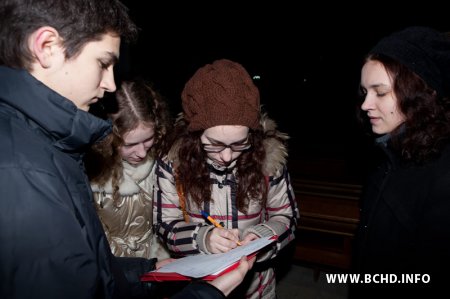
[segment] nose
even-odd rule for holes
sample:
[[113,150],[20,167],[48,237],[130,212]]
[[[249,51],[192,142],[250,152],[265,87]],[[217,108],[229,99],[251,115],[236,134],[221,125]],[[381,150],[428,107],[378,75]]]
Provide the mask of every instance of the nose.
[[361,104],[361,108],[363,111],[367,111],[371,109],[373,105],[373,101],[372,101],[370,96],[368,95],[370,94],[367,94],[364,99],[363,103]]
[[220,156],[223,162],[229,162],[231,161],[233,152],[232,152],[231,148],[225,148],[224,150],[220,152]]
[[115,84],[113,68],[111,65],[108,69],[107,68],[103,74],[103,75],[101,83],[101,87],[104,89],[108,92],[114,92],[116,89],[116,84]]
[[146,156],[147,152],[147,150],[145,148],[143,143],[141,143],[136,146],[136,156],[138,156],[140,158],[144,158]]

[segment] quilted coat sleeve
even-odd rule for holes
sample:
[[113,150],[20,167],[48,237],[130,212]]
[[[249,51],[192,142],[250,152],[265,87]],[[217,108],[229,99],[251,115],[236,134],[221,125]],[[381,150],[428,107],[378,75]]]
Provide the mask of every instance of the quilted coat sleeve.
[[208,225],[203,225],[199,223],[184,222],[183,212],[180,206],[180,200],[177,192],[172,168],[170,164],[158,159],[155,173],[154,200],[154,221],[156,232],[163,242],[167,244],[168,248],[171,252],[183,255],[194,254],[200,253],[196,239],[197,235],[202,231],[208,229]]
[[268,198],[266,206],[266,219],[264,222],[248,228],[243,233],[244,236],[249,233],[253,233],[261,237],[276,235],[278,236],[276,247],[272,251],[265,255],[258,258],[258,261],[262,261],[276,256],[279,251],[295,238],[295,231],[298,219],[299,219],[299,212],[292,186],[290,182],[290,177],[286,167],[284,167],[275,174],[269,178],[268,187]]

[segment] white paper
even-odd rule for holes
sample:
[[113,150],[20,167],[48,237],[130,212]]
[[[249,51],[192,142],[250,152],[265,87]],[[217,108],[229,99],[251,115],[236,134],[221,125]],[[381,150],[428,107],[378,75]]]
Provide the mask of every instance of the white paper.
[[201,254],[184,257],[168,264],[153,272],[173,273],[173,272],[194,278],[198,278],[213,274],[219,273],[238,261],[239,261],[242,256],[247,256],[255,252],[274,241],[273,237],[263,237],[255,240],[245,245],[239,246],[225,253],[213,254]]

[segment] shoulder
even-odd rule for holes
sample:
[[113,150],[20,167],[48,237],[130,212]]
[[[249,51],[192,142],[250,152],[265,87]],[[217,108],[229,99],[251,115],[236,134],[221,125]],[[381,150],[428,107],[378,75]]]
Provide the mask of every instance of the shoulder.
[[156,164],[154,171],[154,175],[157,177],[163,177],[168,178],[173,176],[174,163],[168,156],[164,156],[164,157],[157,159],[155,164]]
[[269,118],[266,114],[262,114],[261,119],[261,124],[266,134],[266,136],[263,141],[264,148],[266,153],[266,158],[264,162],[263,169],[265,175],[274,175],[282,173],[285,166],[287,162],[288,153],[287,148],[285,143],[290,138],[286,133],[280,132],[277,128],[275,121]]
[[173,144],[168,153],[165,157],[161,158],[164,163],[169,165],[170,164],[174,166],[175,167],[179,165],[180,161],[179,152],[181,145],[182,142],[181,139],[177,139]]
[[25,171],[32,171],[38,173],[46,173],[50,175],[65,177],[82,173],[77,160],[72,158],[69,154],[63,152],[54,147],[45,137],[32,132],[31,129],[2,125],[8,123],[0,120],[0,137],[2,141],[0,143],[0,168],[16,168]]

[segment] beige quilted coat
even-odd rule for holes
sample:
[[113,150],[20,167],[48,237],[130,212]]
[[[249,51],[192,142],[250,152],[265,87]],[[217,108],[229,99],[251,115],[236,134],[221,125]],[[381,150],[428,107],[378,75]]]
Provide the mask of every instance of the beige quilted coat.
[[[179,254],[186,255],[204,253],[209,254],[205,242],[206,233],[214,227],[205,222],[201,214],[201,209],[209,210],[211,216],[224,224],[224,228],[239,228],[242,239],[249,231],[260,236],[267,236],[278,235],[278,241],[269,251],[259,257],[252,273],[253,277],[245,287],[246,298],[275,298],[275,273],[268,260],[274,258],[280,250],[293,240],[296,225],[299,214],[285,161],[287,155],[285,146],[274,138],[266,140],[267,159],[265,163],[265,173],[269,178],[269,187],[268,200],[265,209],[255,201],[251,201],[247,214],[243,214],[236,209],[234,193],[235,175],[236,168],[225,172],[220,169],[213,169],[210,174],[212,186],[212,196],[214,201],[199,209],[186,198],[186,206],[189,222],[185,222],[176,189],[173,173],[173,168],[181,158],[174,155],[177,151],[173,150],[162,160],[157,162],[157,168],[155,172],[156,180],[154,191],[155,204],[154,219],[158,235],[168,246],[169,250]],[[271,120],[263,117],[262,121],[265,129],[275,129],[275,124]],[[287,138],[287,136],[280,133],[280,137]]]
[[138,257],[163,259],[169,257],[168,251],[155,236],[152,229],[152,194],[151,190],[154,167],[154,160],[149,159],[146,163],[135,167],[124,161],[123,166],[124,171],[123,175],[123,179],[119,187],[119,191],[121,196],[119,202],[115,204],[112,199],[112,190],[111,181],[101,187],[97,185],[92,185],[96,207],[114,255],[124,257]]

